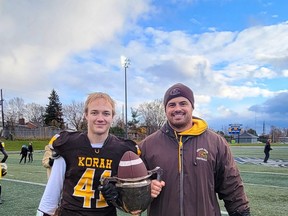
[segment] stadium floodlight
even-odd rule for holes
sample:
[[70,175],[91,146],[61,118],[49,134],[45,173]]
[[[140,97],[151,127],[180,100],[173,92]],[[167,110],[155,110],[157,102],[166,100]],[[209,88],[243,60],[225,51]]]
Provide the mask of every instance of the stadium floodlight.
[[2,88],[1,90],[1,94],[0,103],[1,108],[2,122],[2,129],[4,132],[4,109],[3,111],[4,101],[2,92]]
[[128,138],[128,130],[127,113],[127,69],[130,64],[130,59],[129,59],[126,57],[122,55],[120,58],[121,64],[121,65],[124,69],[125,77],[125,138]]

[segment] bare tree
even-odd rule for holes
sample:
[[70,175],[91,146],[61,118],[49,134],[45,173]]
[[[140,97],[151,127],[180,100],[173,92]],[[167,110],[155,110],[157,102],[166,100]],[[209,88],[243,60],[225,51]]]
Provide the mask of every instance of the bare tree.
[[123,132],[124,130],[125,124],[123,119],[117,115],[114,117],[114,118],[113,122],[112,127],[118,127],[123,128]]
[[143,125],[147,127],[147,134],[150,134],[154,132],[162,127],[166,120],[166,118],[164,108],[163,100],[159,99],[157,99],[155,100],[147,103],[147,102],[144,103],[139,105],[139,107],[137,110],[141,118],[142,122]]
[[18,122],[21,117],[22,119],[26,110],[25,108],[24,101],[22,98],[14,97],[16,98],[11,99],[6,103],[4,103],[6,112],[5,117],[6,121],[8,124],[8,125],[13,127],[13,125],[14,125]]
[[279,128],[275,126],[271,126],[270,137],[271,138],[273,143],[275,142],[279,142],[280,141],[280,137],[285,136],[285,132],[287,131],[280,129],[282,128]]
[[66,121],[70,127],[73,127],[70,129],[82,130],[84,125],[84,114],[83,116],[84,108],[84,102],[78,102],[72,101],[72,103],[68,105],[64,105],[63,108],[63,113],[66,120]]
[[34,103],[30,103],[25,106],[26,108],[26,112],[25,116],[27,119],[27,120],[32,122],[37,123],[40,125],[42,125],[44,124],[44,120],[43,116],[45,112],[45,107],[42,106],[38,104]]
[[283,136],[288,137],[288,128],[283,128]]

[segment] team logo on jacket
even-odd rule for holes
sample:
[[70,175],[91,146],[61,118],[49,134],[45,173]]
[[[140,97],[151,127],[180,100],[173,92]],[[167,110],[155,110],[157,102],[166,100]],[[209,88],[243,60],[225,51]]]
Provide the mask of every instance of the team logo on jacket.
[[207,161],[208,157],[208,151],[207,150],[203,148],[199,148],[198,150],[197,148],[197,154],[196,159],[199,160]]

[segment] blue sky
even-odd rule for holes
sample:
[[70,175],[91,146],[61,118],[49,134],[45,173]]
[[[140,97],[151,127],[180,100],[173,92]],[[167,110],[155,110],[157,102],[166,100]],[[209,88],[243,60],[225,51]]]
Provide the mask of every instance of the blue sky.
[[255,128],[260,135],[263,131],[263,123],[265,122],[265,132],[269,133],[271,126],[288,128],[288,17],[288,2],[284,0],[167,0],[163,1],[131,0],[84,0],[56,0],[44,1],[28,0],[24,1],[10,0],[0,0],[0,87],[3,91],[5,101],[17,97],[23,98],[26,103],[35,103],[46,105],[52,89],[56,90],[63,104],[68,104],[74,101],[84,101],[88,93],[101,90],[108,93],[117,101],[117,113],[121,116],[124,99],[124,71],[120,63],[120,56],[124,55],[132,61],[127,71],[128,99],[128,111],[130,107],[137,108],[139,104],[163,98],[166,89],[176,82],[181,82],[191,87],[195,95],[195,107],[194,114],[206,120],[211,128],[218,130],[227,130],[229,124],[238,123],[242,124],[244,129]]

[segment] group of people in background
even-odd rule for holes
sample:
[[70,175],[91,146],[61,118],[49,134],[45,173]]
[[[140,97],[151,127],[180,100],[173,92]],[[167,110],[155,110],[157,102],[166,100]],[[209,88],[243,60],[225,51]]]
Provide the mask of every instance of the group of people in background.
[[21,157],[19,163],[20,164],[23,160],[24,158],[24,164],[26,164],[27,157],[28,155],[28,162],[31,162],[32,164],[33,160],[33,150],[34,152],[32,143],[31,141],[28,145],[28,146],[24,144],[25,145],[22,145],[20,153]]

